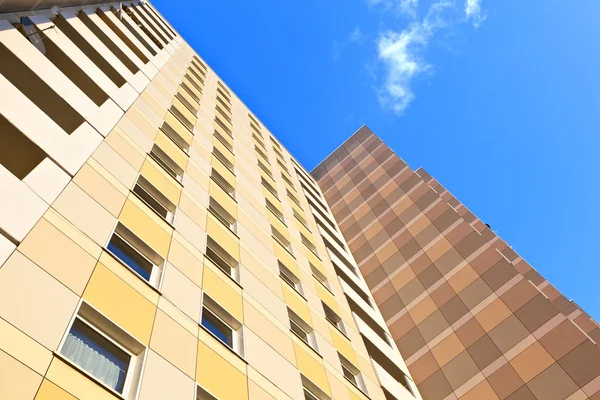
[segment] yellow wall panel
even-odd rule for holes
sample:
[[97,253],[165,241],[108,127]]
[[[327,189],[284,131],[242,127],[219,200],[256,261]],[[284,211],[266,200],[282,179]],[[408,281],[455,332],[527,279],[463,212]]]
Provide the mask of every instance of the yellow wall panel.
[[213,146],[217,148],[222,154],[226,159],[229,162],[233,165],[235,164],[235,158],[233,154],[225,146],[220,140],[215,137],[213,137]]
[[226,310],[240,322],[243,322],[243,304],[241,290],[239,287],[230,281],[226,281],[220,277],[218,273],[214,271],[210,266],[205,265],[203,283],[202,289],[214,300],[222,307]]
[[230,214],[237,219],[237,204],[235,200],[228,194],[217,184],[211,180],[209,184],[209,192],[211,197]]
[[288,241],[291,241],[288,228],[284,223],[271,212],[268,212],[268,219],[272,226],[276,228],[278,232],[282,234]]
[[203,89],[204,87],[204,83],[193,75],[193,74],[190,73],[186,74],[186,75],[188,79],[196,84],[196,86],[198,86]]
[[354,400],[369,400],[371,399],[364,394],[357,388],[351,384],[352,383],[346,381],[345,383],[348,388],[349,394],[351,399]]
[[184,170],[185,170],[187,164],[188,156],[170,139],[161,131],[159,131],[155,139],[155,143],[176,163]]
[[193,135],[190,130],[177,119],[171,112],[167,112],[165,116],[165,122],[172,128],[189,144],[191,144]]
[[76,398],[56,385],[50,381],[45,378],[41,385],[35,398],[35,400],[77,400]]
[[[142,202],[136,198],[134,200],[132,195],[126,202],[119,217],[119,221],[123,223],[129,229],[165,259],[167,256],[172,234],[171,228],[165,229],[159,225],[160,218],[157,215],[149,216],[150,210],[146,211],[140,208]],[[140,206],[136,205],[134,201],[138,202]],[[160,222],[166,226],[166,223]]]
[[273,195],[270,191],[263,187],[263,193],[265,197],[266,198],[274,205],[277,207],[280,212],[282,212],[281,208],[281,204],[280,200]]
[[118,277],[102,264],[98,263],[83,295],[84,300],[85,300],[113,321],[122,327],[129,333],[145,344],[149,343],[151,333],[156,310],[156,306],[149,301]]
[[[233,139],[232,138],[231,133],[228,132],[223,129],[220,125],[215,122],[214,121],[214,126],[216,131],[220,133],[225,139],[229,141]],[[232,144],[231,142],[230,144]]]
[[212,167],[233,187],[235,188],[236,186],[236,182],[235,175],[219,160],[215,157],[212,157],[211,162]]
[[55,357],[52,361],[47,373],[46,378],[75,396],[76,398],[90,400],[119,400],[119,398],[109,393],[109,392],[65,362]]
[[322,265],[322,261],[310,250],[304,246],[304,252],[307,258],[311,264],[318,268],[321,266],[320,270],[326,275],[322,270],[323,270]]
[[150,158],[147,158],[140,171],[141,174],[166,197],[174,204],[177,205],[181,194],[181,185],[179,184],[158,165],[155,161]]
[[186,118],[195,126],[197,119],[196,115],[191,112],[180,100],[175,97],[173,101],[172,105],[176,107],[178,111],[182,113],[185,118]]
[[287,285],[282,285],[283,293],[284,297],[284,301],[289,308],[293,311],[303,320],[308,324],[312,326],[312,321],[307,303],[298,293]]
[[229,363],[203,342],[199,340],[197,362],[196,381],[204,388],[215,395],[221,400],[241,400],[248,399],[248,392],[247,377],[236,368]]
[[333,295],[326,289],[321,285],[319,284],[317,285],[316,286],[318,295],[324,303],[328,305],[335,313],[339,315],[340,314],[338,306],[336,301]]
[[[233,132],[233,128],[232,124],[228,121],[227,121],[225,116],[219,112],[216,113],[216,114],[220,121],[232,132]],[[224,115],[231,117],[232,116],[228,115],[227,111],[220,107],[220,109],[224,111],[225,114]]]
[[329,327],[329,329],[333,342],[335,348],[347,359],[356,367],[359,367],[357,359],[351,344],[349,340],[342,335],[336,328]]
[[294,257],[276,241],[273,241],[274,245],[275,254],[279,261],[280,261],[293,272],[299,277],[296,261]]
[[230,231],[226,228],[210,213],[208,213],[207,228],[207,232],[210,237],[214,240],[226,251],[234,258],[239,261],[239,239]]
[[299,221],[295,218],[294,218],[296,226],[303,235],[309,239],[314,243],[313,237],[311,232]]
[[310,350],[304,348],[303,345],[294,341],[294,348],[296,356],[296,360],[298,368],[303,375],[304,375],[326,393],[330,394],[331,393],[325,370],[321,360],[320,360],[314,355],[310,353]]
[[294,209],[302,216],[303,216],[305,220],[307,220],[306,216],[302,208],[295,203],[294,201],[290,200],[290,202],[289,202]]

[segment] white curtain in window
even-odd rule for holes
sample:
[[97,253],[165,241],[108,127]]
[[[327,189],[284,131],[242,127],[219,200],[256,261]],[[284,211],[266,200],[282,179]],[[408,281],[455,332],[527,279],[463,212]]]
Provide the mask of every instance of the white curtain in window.
[[69,333],[65,341],[62,351],[63,355],[89,373],[113,389],[117,390],[120,372],[119,366],[115,364],[104,356],[89,346],[79,338]]

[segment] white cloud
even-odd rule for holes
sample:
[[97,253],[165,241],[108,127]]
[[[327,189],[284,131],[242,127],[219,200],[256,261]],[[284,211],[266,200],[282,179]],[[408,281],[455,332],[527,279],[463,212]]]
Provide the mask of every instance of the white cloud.
[[343,40],[341,41],[334,40],[333,45],[333,59],[336,60],[341,56],[342,52],[346,46],[352,43],[363,44],[366,40],[366,36],[361,30],[358,26]]
[[423,55],[432,37],[441,29],[451,23],[445,14],[453,5],[449,0],[440,0],[432,5],[423,20],[413,22],[405,29],[399,32],[389,30],[382,33],[378,40],[378,58],[385,65],[386,73],[379,95],[379,99],[382,105],[389,108],[397,114],[401,115],[415,97],[411,87],[412,81],[419,76],[431,70],[431,66],[424,60]]
[[482,11],[481,4],[481,0],[465,0],[465,12],[466,18],[471,21],[476,29],[481,25],[488,15]]

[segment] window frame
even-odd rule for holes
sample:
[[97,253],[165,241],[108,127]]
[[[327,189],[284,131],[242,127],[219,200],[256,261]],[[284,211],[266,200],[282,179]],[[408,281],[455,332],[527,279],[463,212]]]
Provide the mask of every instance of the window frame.
[[149,153],[150,158],[154,160],[169,175],[174,178],[177,182],[181,183],[183,175],[183,171],[176,162],[169,157],[167,153],[162,150],[158,145],[154,144]]
[[[175,204],[174,204],[165,196],[147,179],[142,174],[138,174],[138,177],[132,191],[136,196],[158,215],[166,221],[167,223],[172,224],[174,219],[175,212],[177,208]],[[151,204],[152,200],[157,203],[158,206],[164,209],[165,213],[164,215],[155,207],[157,206]],[[138,188],[143,192],[141,193],[135,190]],[[149,195],[150,199],[144,197]]]
[[278,261],[279,271],[279,277],[289,286],[293,289],[299,294],[304,297],[301,280],[280,261]]
[[[239,356],[243,358],[245,354],[243,335],[243,324],[239,321],[205,292],[203,292],[202,299],[200,321],[200,326],[212,336],[221,343]],[[227,328],[231,330],[231,345],[225,342],[204,325],[202,324],[205,310],[209,312],[211,316],[217,319],[219,323],[224,324]]]

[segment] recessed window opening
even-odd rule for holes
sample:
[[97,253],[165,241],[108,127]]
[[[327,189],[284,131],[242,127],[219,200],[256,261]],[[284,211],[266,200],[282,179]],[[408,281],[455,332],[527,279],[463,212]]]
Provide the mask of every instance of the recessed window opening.
[[209,201],[209,212],[224,225],[233,232],[235,233],[236,223],[236,219],[223,207],[215,200],[211,197]]
[[242,331],[242,324],[208,295],[204,292],[203,299],[203,305],[202,310],[201,325],[211,333],[216,338],[242,357],[244,353]]
[[278,231],[275,227],[271,226],[272,234],[273,238],[287,250],[292,254],[292,250],[291,243],[283,234]]
[[302,294],[300,279],[294,274],[282,263],[278,262],[279,267],[280,275],[279,275],[282,280],[296,291],[301,294]]
[[318,352],[318,348],[316,343],[316,339],[314,331],[307,323],[288,307],[288,314],[290,325],[290,331],[310,347]]
[[267,209],[273,213],[281,222],[285,223],[284,216],[282,212],[270,201],[267,199],[265,199]]
[[213,146],[213,153],[219,160],[224,165],[231,171],[233,172],[234,165],[217,147]]
[[207,239],[206,254],[207,258],[214,264],[224,272],[236,281],[238,281],[239,276],[237,267],[238,263],[234,258],[213,239],[209,236]]
[[160,165],[167,173],[178,181],[182,181],[181,180],[184,171],[179,167],[177,163],[170,158],[161,148],[154,144],[150,152],[150,157]]
[[187,154],[189,150],[190,145],[179,133],[165,121],[162,125],[161,129],[175,144]]
[[226,126],[224,122],[220,120],[220,119],[217,115],[215,118],[215,122],[223,129],[225,133],[232,137],[232,133],[230,128]]
[[141,175],[140,175],[136,184],[134,187],[133,192],[147,205],[159,215],[168,222],[171,223],[173,220],[174,213],[176,206],[167,198],[153,185],[145,178]]
[[342,319],[326,304],[322,301],[322,305],[324,309],[325,313],[326,320],[336,327],[338,329],[345,335],[347,335]]
[[211,177],[215,183],[216,183],[228,194],[232,197],[234,197],[235,188],[220,174],[213,168],[211,173]]
[[279,199],[276,189],[267,181],[262,177],[261,178],[261,182],[264,187],[276,198]]

